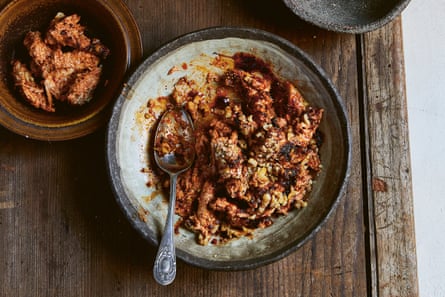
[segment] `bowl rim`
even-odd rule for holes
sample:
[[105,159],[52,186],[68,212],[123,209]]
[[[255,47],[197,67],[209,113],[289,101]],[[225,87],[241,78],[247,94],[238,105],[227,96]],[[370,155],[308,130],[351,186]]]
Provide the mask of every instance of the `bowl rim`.
[[296,0],[283,0],[286,6],[295,14],[305,21],[319,27],[327,30],[336,32],[356,34],[360,34],[373,31],[387,24],[396,18],[408,5],[411,0],[400,0],[398,4],[393,7],[387,14],[379,18],[372,22],[365,24],[347,25],[347,24],[332,22],[326,22],[320,19],[308,14],[305,9],[302,9],[300,5],[297,4]]
[[[219,26],[202,29],[184,34],[162,46],[151,55],[145,59],[129,78],[127,85],[132,86],[139,78],[142,71],[166,54],[190,43],[208,40],[230,38],[230,37],[252,39],[274,43],[292,55],[297,55],[305,65],[317,74],[332,98],[336,98],[334,104],[340,113],[341,121],[344,125],[346,165],[344,166],[343,179],[334,200],[326,214],[316,225],[313,229],[308,230],[301,241],[296,244],[292,242],[273,253],[256,259],[232,261],[213,261],[196,256],[176,248],[177,257],[190,265],[212,270],[231,271],[253,269],[280,260],[298,249],[318,232],[335,210],[340,200],[345,194],[350,175],[352,154],[352,139],[347,109],[341,97],[331,81],[322,69],[304,52],[294,44],[281,37],[269,32],[254,28],[242,27]],[[131,202],[125,191],[124,186],[120,178],[120,167],[117,157],[117,150],[116,146],[119,123],[122,108],[126,100],[126,92],[132,92],[128,89],[123,91],[116,101],[113,110],[108,126],[106,136],[106,148],[107,170],[115,200],[131,224],[150,244],[157,246],[159,241],[155,239],[155,235],[138,216],[138,211]]]
[[[120,84],[107,103],[100,109],[77,120],[71,120],[65,124],[55,125],[43,125],[36,123],[30,119],[21,117],[14,114],[0,102],[0,125],[14,133],[32,139],[46,141],[61,141],[75,139],[92,133],[107,124],[113,104],[121,88]],[[113,14],[116,19],[116,23],[120,28],[124,34],[123,38],[125,42],[125,69],[126,73],[122,77],[126,79],[128,72],[143,56],[143,47],[141,33],[134,17],[125,2],[121,0],[95,0],[102,6]],[[26,0],[13,0],[4,6],[0,11],[0,18],[5,18],[21,5],[29,4]],[[77,5],[74,1],[71,5]]]

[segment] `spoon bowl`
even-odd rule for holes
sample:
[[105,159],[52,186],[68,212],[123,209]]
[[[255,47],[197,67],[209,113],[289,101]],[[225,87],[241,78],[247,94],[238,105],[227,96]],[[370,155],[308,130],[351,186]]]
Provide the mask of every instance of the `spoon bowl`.
[[154,153],[155,162],[161,169],[170,174],[178,174],[188,169],[192,165],[194,158],[193,122],[188,112],[181,108],[176,107],[165,112],[162,116],[158,125],[155,136]]
[[176,190],[176,186],[177,176],[191,167],[195,156],[193,130],[193,123],[188,113],[183,108],[175,108],[165,112],[161,118],[156,131],[154,143],[154,158],[157,165],[170,176],[170,194],[167,218],[161,242],[158,249],[153,269],[153,274],[156,281],[162,285],[167,285],[172,283],[176,275],[176,256],[173,235],[173,217],[175,212]]

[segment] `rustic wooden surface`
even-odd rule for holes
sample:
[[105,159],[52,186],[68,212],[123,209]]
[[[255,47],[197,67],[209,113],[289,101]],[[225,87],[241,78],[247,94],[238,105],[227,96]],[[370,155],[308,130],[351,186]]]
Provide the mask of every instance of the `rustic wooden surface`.
[[367,123],[366,138],[364,142],[369,159],[366,173],[371,185],[371,190],[369,194],[369,212],[373,217],[369,222],[375,233],[372,239],[376,251],[371,257],[375,257],[376,283],[373,289],[379,296],[413,296],[417,294],[418,290],[416,262],[412,192],[409,153],[408,124],[406,99],[401,26],[400,20],[389,25],[383,30],[365,34],[362,40],[363,73],[364,77],[363,86],[365,92],[363,97],[364,119]]
[[104,151],[105,129],[78,140],[51,143],[26,139],[0,127],[0,296],[282,296],[417,296],[417,282],[407,119],[400,19],[377,31],[358,36],[324,31],[301,21],[277,1],[198,0],[178,1],[126,0],[140,27],[146,57],[161,45],[182,34],[207,27],[224,25],[260,28],[284,37],[298,45],[325,69],[344,99],[348,109],[353,137],[353,164],[347,193],[334,213],[319,232],[300,249],[280,261],[254,270],[237,272],[211,272],[179,262],[177,279],[168,287],[157,286],[152,277],[152,265],[156,249],[144,241],[126,220],[114,200],[107,177]]

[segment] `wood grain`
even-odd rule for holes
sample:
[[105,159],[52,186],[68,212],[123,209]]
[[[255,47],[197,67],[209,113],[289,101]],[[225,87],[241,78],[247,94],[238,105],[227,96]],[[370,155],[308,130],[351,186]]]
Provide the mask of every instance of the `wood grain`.
[[[350,118],[353,137],[353,163],[348,190],[335,211],[320,231],[301,248],[281,261],[254,270],[234,272],[220,272],[208,271],[179,262],[177,280],[168,287],[160,287],[152,280],[151,271],[156,249],[145,242],[129,224],[116,204],[109,185],[104,156],[105,129],[78,140],[54,143],[34,141],[15,135],[0,127],[0,205],[8,206],[0,209],[0,296],[249,296],[414,296],[416,286],[407,286],[408,282],[415,282],[415,271],[410,184],[407,145],[406,109],[404,95],[400,21],[359,39],[353,35],[333,33],[319,29],[305,23],[292,14],[282,3],[264,0],[180,1],[126,0],[140,27],[146,57],[163,44],[180,35],[210,26],[247,26],[266,30],[286,38],[306,51],[327,73],[337,87],[346,104]],[[371,201],[375,200],[374,215],[368,216],[368,174],[388,183],[388,192],[372,192]],[[377,274],[373,278],[370,259],[375,253]],[[375,224],[376,234],[369,232],[369,222]],[[369,249],[370,242],[375,242],[378,253]],[[369,164],[363,161],[368,148],[370,153]],[[366,126],[362,115],[366,108]],[[397,247],[392,246],[393,239],[398,240]],[[368,74],[363,76],[364,67]]]
[[372,199],[372,220],[375,236],[375,250],[377,277],[376,296],[417,296],[418,292],[414,228],[413,205],[409,152],[408,125],[401,24],[400,20],[390,24],[383,29],[364,35],[363,56],[365,84],[365,96],[367,129],[366,142],[369,147],[370,165],[368,169]]

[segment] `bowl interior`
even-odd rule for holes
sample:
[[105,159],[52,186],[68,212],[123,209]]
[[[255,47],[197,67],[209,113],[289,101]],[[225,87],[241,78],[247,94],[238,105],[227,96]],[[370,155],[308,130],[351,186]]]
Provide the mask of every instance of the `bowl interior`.
[[382,26],[397,16],[405,7],[410,0],[376,0],[372,1],[364,0],[353,1],[347,0],[332,1],[328,0],[303,1],[293,0],[284,0],[285,4],[298,15],[308,21],[327,29],[338,31],[354,33],[360,33],[372,30]]
[[[106,2],[97,1],[40,0],[31,2],[18,0],[12,3],[4,9],[0,17],[1,34],[0,39],[0,95],[3,124],[12,130],[16,129],[19,134],[30,133],[32,138],[58,138],[58,135],[52,135],[52,129],[60,130],[59,135],[63,135],[64,129],[74,137],[78,134],[89,133],[83,129],[94,130],[101,120],[92,120],[101,112],[113,98],[120,87],[130,61],[130,48],[127,30],[117,15]],[[81,17],[81,24],[86,26],[88,36],[99,38],[110,50],[111,54],[103,63],[103,73],[99,84],[95,91],[93,100],[84,106],[58,109],[55,113],[48,113],[34,108],[24,101],[21,95],[15,90],[11,72],[11,60],[15,58],[26,61],[28,57],[23,42],[25,34],[30,31],[45,31],[57,12],[62,12],[68,15],[77,12]],[[136,52],[138,49],[138,44],[136,44]],[[71,137],[69,135],[59,137]],[[23,131],[19,130],[22,125]],[[137,55],[142,55],[140,51]],[[89,121],[88,125],[84,124]],[[27,127],[31,127],[28,131]]]
[[[230,55],[240,51],[253,53],[274,65],[274,71],[282,77],[295,83],[310,104],[325,109],[325,115],[320,128],[324,141],[320,151],[323,168],[310,194],[308,207],[277,219],[272,226],[256,231],[253,238],[242,238],[223,245],[212,245],[202,246],[197,244],[194,234],[181,228],[175,239],[178,256],[189,263],[211,269],[247,269],[271,262],[283,257],[300,246],[309,236],[317,230],[332,210],[343,190],[348,174],[350,149],[347,117],[341,100],[324,74],[295,46],[271,34],[259,30],[227,28],[215,28],[186,35],[162,48],[146,60],[128,81],[128,91],[119,97],[114,109],[108,132],[108,154],[110,174],[116,197],[131,222],[150,242],[157,243],[162,231],[166,215],[166,200],[152,187],[147,187],[149,176],[140,169],[149,167],[149,154],[150,130],[154,123],[147,123],[144,119],[147,103],[150,99],[168,95],[179,78],[185,75],[194,77],[203,67],[211,67],[207,60],[216,53]],[[169,69],[182,69],[169,74]],[[180,67],[185,63],[188,67]]]

